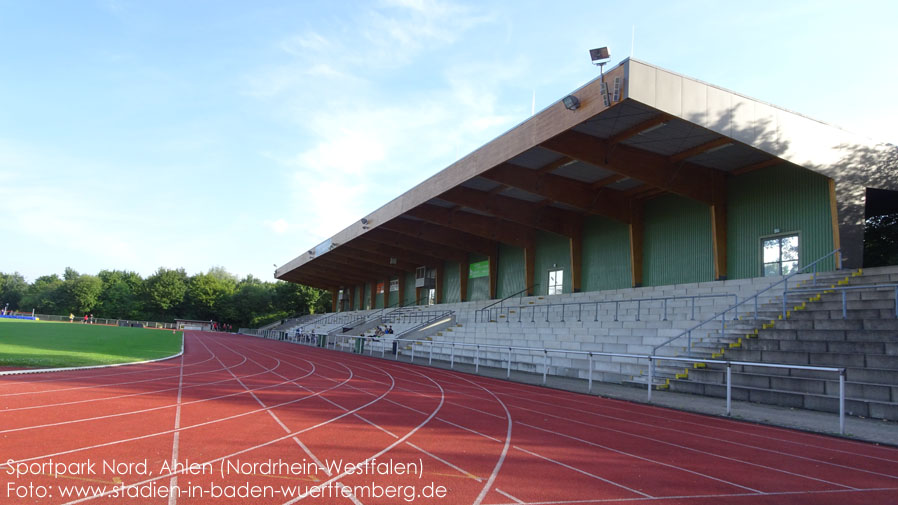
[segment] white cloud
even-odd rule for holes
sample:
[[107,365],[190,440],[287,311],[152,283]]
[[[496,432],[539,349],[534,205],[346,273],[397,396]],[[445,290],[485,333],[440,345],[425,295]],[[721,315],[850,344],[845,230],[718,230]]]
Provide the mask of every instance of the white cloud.
[[283,218],[281,218],[273,221],[267,220],[262,223],[270,229],[275,233],[281,235],[285,233],[290,230],[291,226],[289,222]]

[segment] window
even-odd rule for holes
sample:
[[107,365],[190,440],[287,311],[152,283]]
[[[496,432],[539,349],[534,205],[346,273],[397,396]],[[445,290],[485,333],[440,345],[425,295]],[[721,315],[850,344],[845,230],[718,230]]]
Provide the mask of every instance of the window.
[[563,293],[563,272],[562,268],[557,270],[550,270],[548,273],[548,295],[561,294]]
[[798,235],[790,235],[775,237],[762,239],[763,268],[763,276],[772,276],[787,275],[797,271],[799,266],[799,239]]

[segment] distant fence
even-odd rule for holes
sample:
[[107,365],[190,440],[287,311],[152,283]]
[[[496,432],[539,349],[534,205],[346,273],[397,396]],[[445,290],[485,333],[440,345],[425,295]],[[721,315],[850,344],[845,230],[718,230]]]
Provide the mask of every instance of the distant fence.
[[[100,318],[88,318],[88,324],[94,324],[120,326],[128,326],[149,328],[166,329],[177,329],[175,323],[165,323],[152,321],[140,320]],[[53,321],[70,322],[69,316],[36,314],[34,316],[42,321]],[[83,317],[76,317],[72,320],[73,324],[83,324],[85,321]]]

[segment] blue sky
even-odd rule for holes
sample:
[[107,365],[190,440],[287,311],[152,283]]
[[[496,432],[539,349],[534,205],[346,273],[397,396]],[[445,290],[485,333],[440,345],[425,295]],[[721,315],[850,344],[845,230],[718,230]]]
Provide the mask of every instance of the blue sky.
[[20,271],[29,280],[70,267],[85,273],[122,268],[149,275],[159,267],[183,267],[191,274],[219,265],[238,275],[272,279],[273,264],[283,264],[528,117],[533,103],[540,110],[596,76],[587,49],[609,45],[613,64],[630,55],[653,64],[745,94],[879,140],[898,144],[898,103],[895,99],[898,2],[756,1],[496,1],[388,0],[368,2],[306,1],[0,1],[0,272]]

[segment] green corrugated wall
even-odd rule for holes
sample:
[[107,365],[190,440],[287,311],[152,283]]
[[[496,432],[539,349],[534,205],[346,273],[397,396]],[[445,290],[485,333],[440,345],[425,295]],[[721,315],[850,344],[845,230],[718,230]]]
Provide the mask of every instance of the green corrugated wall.
[[581,290],[586,291],[621,289],[631,287],[630,251],[629,242],[629,227],[625,224],[598,216],[591,216],[585,220],[583,230]]
[[[799,244],[800,264],[805,265],[831,252],[833,248],[833,240],[828,181],[826,177],[793,165],[785,164],[755,171],[728,179],[728,279],[757,277],[761,275],[761,237],[775,234],[774,230],[779,229],[781,234],[799,231]],[[819,265],[825,270],[835,269],[834,260],[826,260]]]
[[497,289],[497,297],[501,299],[525,289],[525,279],[524,252],[522,248],[501,244],[500,243],[498,256]]
[[[374,307],[377,308],[384,308],[384,304],[383,293],[381,293],[377,292],[376,286],[379,282],[383,282],[384,281],[374,282],[375,286],[375,302]],[[385,284],[384,289],[388,289],[388,285],[387,287]]]
[[[467,301],[488,300],[489,298],[489,276],[470,279],[468,279],[467,290]],[[472,253],[468,255],[469,263],[471,263],[488,260],[488,256]],[[464,272],[464,275],[468,275],[469,272]]]
[[442,283],[442,303],[456,303],[460,302],[459,269],[459,264],[455,262],[445,262],[444,267],[444,276],[445,278]]
[[[570,245],[570,240],[566,237],[546,232],[539,232],[536,237],[534,258],[535,262],[534,277],[534,282],[539,284],[535,291],[540,294],[548,294],[548,270],[560,268],[564,270],[563,287],[563,293],[571,293]],[[551,267],[554,263],[558,267]]]
[[644,212],[643,285],[651,286],[708,281],[713,279],[713,254],[711,236],[710,209],[708,205],[675,195],[666,195],[646,202]]
[[416,293],[415,286],[415,272],[406,272],[405,277],[404,296],[403,305],[413,305],[416,303],[415,294]]

